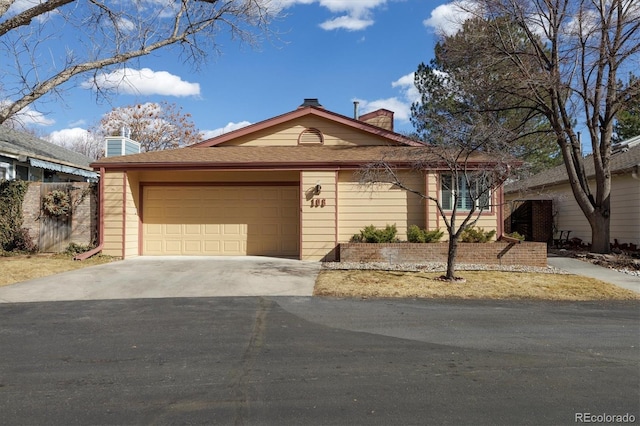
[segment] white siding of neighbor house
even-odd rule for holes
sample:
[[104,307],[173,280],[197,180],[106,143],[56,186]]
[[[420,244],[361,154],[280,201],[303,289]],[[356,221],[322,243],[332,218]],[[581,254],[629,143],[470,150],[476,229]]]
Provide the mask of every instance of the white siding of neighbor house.
[[629,173],[625,175],[614,176],[614,182],[612,185],[612,196],[611,235],[612,241],[617,238],[619,243],[632,243],[640,246],[640,181],[633,178]]
[[[612,176],[610,237],[612,244],[616,239],[620,244],[627,243],[640,244],[640,181],[635,179],[629,174]],[[518,194],[510,194],[506,195],[506,200],[525,199],[553,199],[553,209],[555,220],[557,231],[571,231],[570,238],[580,238],[584,243],[590,243],[592,238],[590,226],[582,211],[575,200],[569,184],[568,183],[549,187],[533,194],[522,195]],[[590,182],[593,189],[595,182]]]

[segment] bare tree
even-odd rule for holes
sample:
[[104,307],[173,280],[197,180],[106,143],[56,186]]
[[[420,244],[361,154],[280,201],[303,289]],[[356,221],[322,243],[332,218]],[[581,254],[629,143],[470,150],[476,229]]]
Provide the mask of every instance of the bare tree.
[[82,154],[91,159],[96,160],[104,156],[104,137],[93,132],[78,128],[74,129],[67,129],[67,131],[58,132],[42,137],[44,139],[52,143]]
[[[548,120],[562,155],[573,194],[592,229],[592,251],[603,253],[610,251],[610,216],[611,172],[610,168],[611,146],[615,117],[628,103],[640,95],[640,80],[628,77],[640,66],[640,2],[633,0],[476,0],[456,2],[459,8],[486,20],[492,27],[494,43],[492,51],[476,52],[471,54],[494,55],[507,61],[511,70],[510,79],[484,89],[492,96],[502,97],[513,102],[504,108],[525,107],[531,109],[531,117],[541,114]],[[520,27],[532,49],[522,50],[520,40],[515,40],[497,23],[506,18]],[[584,157],[578,130],[582,125],[587,128],[592,154],[588,160]],[[589,183],[586,161],[592,161],[595,180],[594,188]]]
[[[0,83],[0,125],[47,94],[58,93],[76,77],[93,75],[95,80],[105,71],[161,49],[175,48],[183,61],[187,61],[197,67],[210,54],[219,50],[218,41],[222,36],[253,44],[261,34],[267,34],[268,25],[278,10],[266,0],[235,0],[229,1],[205,0],[155,1],[57,0],[30,2],[14,0],[0,0],[0,55],[3,59]],[[61,34],[71,34],[75,42],[68,45],[61,43]]]
[[[445,224],[448,236],[447,270],[443,278],[452,282],[458,279],[455,274],[457,249],[460,237],[464,230],[476,225],[483,212],[493,208],[502,208],[500,201],[496,196],[497,190],[509,176],[513,164],[519,163],[507,154],[507,142],[511,138],[497,125],[485,125],[480,122],[463,122],[450,115],[447,119],[441,118],[431,123],[433,143],[425,146],[421,153],[412,160],[411,169],[414,173],[437,173],[441,196],[413,187],[404,180],[398,171],[403,170],[405,166],[397,164],[393,154],[378,162],[366,165],[358,171],[360,184],[369,185],[379,183],[389,183],[414,194],[435,205]],[[396,152],[399,156],[403,148],[399,147]]]
[[97,133],[107,136],[120,134],[121,128],[125,127],[131,132],[130,137],[141,144],[142,151],[153,151],[180,147],[193,144],[202,141],[202,136],[193,122],[189,113],[183,113],[181,107],[167,102],[139,104],[117,108],[104,115],[99,124]]

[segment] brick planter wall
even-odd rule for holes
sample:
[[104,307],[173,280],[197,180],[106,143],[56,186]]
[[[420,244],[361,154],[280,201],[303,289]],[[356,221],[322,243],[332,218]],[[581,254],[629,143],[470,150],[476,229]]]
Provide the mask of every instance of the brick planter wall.
[[[439,262],[446,262],[447,258],[448,243],[397,243],[379,244],[357,243],[341,243],[339,247],[339,258],[341,262],[360,262],[415,263],[432,261]],[[517,265],[547,267],[547,247],[546,243],[526,242],[512,244],[504,242],[492,242],[490,243],[459,243],[456,260],[459,263],[482,264]]]

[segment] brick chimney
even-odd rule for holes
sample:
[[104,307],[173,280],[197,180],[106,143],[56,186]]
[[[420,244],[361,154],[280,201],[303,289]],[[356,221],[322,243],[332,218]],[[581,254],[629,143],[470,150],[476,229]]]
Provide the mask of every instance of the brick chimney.
[[394,127],[394,112],[389,110],[383,109],[379,109],[363,115],[361,115],[358,119],[366,123],[382,128],[386,130],[393,131]]

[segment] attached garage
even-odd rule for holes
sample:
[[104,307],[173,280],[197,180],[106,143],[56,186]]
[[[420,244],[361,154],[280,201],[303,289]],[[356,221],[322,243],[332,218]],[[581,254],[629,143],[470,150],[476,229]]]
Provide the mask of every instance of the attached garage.
[[200,185],[144,186],[142,209],[142,255],[255,255],[299,258],[299,217],[300,206],[298,185],[270,186],[256,185],[226,185],[222,186]]
[[[422,189],[433,199],[439,197],[439,169],[414,174],[415,159],[431,155],[431,147],[393,132],[393,112],[385,110],[374,111],[356,118],[347,117],[324,109],[315,99],[308,99],[294,110],[187,147],[104,158],[91,165],[100,172],[99,246],[93,251],[124,258],[143,255],[270,256],[315,261],[332,261],[338,258],[338,246],[368,225],[383,226],[396,223],[399,238],[406,239],[406,229],[413,224],[432,230],[442,227],[435,204],[388,185],[361,186],[357,173],[363,166],[386,159],[416,188]],[[483,215],[482,227],[500,231],[501,217],[493,211]],[[475,162],[487,161],[479,157]]]

